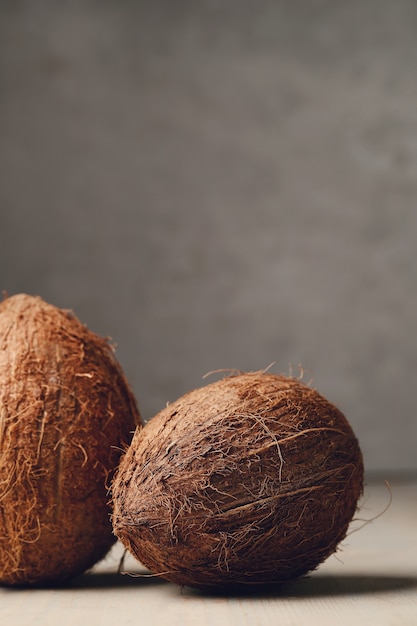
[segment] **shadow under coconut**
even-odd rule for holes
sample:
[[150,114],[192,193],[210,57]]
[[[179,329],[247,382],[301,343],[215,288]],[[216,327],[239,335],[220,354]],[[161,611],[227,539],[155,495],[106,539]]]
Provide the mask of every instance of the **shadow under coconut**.
[[52,582],[35,585],[5,585],[0,587],[11,592],[26,591],[54,590],[65,591],[96,589],[104,588],[103,589],[131,587],[144,587],[165,584],[169,582],[159,577],[148,574],[108,572],[104,571],[92,571],[80,575],[67,581]]
[[187,593],[194,596],[243,598],[247,597],[292,598],[306,598],[332,596],[343,596],[363,594],[386,593],[409,589],[417,589],[417,577],[406,576],[356,575],[333,576],[329,575],[315,575],[289,583],[259,585],[231,586],[207,590],[202,590],[187,588]]
[[84,574],[74,579],[66,585],[66,588],[73,590],[108,588],[141,587],[145,587],[158,585],[169,584],[168,582],[159,576],[155,576],[144,574],[108,572],[102,572],[98,571]]
[[144,588],[153,586],[166,585],[184,595],[205,598],[248,598],[252,597],[265,598],[308,598],[332,596],[343,596],[382,593],[388,593],[403,590],[417,590],[417,577],[407,576],[371,575],[315,575],[291,582],[253,585],[228,586],[203,590],[189,587],[180,587],[158,576],[141,573],[125,573],[98,571],[93,571],[81,575],[65,583],[31,586],[6,586],[0,587],[10,591],[27,590],[54,589],[62,591],[121,588]]

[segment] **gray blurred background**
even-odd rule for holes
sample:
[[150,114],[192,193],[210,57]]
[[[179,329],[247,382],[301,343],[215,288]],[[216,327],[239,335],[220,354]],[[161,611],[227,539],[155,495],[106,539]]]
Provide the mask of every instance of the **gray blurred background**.
[[58,306],[72,309],[94,332],[111,337],[146,420],[184,392],[218,378],[202,379],[205,373],[219,368],[262,369],[299,375],[301,364],[305,378],[345,412],[360,440],[369,474],[416,471],[417,268],[417,3],[412,0],[299,0],[105,1],[0,0],[0,289],[11,295],[20,291],[38,295]]

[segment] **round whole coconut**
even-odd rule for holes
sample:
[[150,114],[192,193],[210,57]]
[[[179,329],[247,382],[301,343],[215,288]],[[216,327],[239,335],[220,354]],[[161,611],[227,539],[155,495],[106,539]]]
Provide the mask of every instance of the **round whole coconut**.
[[345,536],[363,488],[363,459],[357,439],[343,414],[316,391],[295,379],[268,373],[246,373],[228,377],[191,392],[166,407],[137,432],[117,472],[113,487],[114,508],[112,517],[114,532],[128,550],[153,573],[182,585],[200,588],[287,581],[304,575],[314,569],[334,551]]
[[0,583],[10,585],[43,585],[58,584],[90,568],[105,555],[115,540],[110,519],[109,486],[121,455],[130,443],[135,427],[140,424],[140,416],[132,393],[108,342],[90,331],[71,313],[48,304],[38,297],[20,294],[5,299],[0,305]]

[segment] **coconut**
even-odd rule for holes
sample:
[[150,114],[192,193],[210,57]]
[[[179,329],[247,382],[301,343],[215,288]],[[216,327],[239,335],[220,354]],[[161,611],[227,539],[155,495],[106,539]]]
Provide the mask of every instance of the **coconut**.
[[114,509],[112,519],[115,534],[133,556],[153,573],[181,585],[204,588],[290,581],[307,574],[333,553],[345,536],[363,488],[363,461],[358,441],[344,415],[318,392],[296,379],[269,373],[242,373],[222,379],[190,392],[167,406],[136,433],[128,450],[121,462],[113,486]]
[[109,486],[120,457],[130,443],[134,429],[141,423],[135,399],[109,342],[92,332],[69,311],[61,310],[34,296],[19,294],[5,299],[0,305],[0,582],[9,585],[40,585],[61,583],[85,571],[106,555],[115,540],[110,519]]

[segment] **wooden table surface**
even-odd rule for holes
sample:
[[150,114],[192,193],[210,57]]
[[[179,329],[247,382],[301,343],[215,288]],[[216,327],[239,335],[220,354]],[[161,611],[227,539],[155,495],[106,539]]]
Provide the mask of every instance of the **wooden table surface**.
[[[282,587],[257,589],[245,594],[227,595],[209,595],[163,581],[157,578],[118,574],[117,569],[123,551],[118,543],[104,561],[63,589],[27,590],[0,588],[0,626],[11,626],[92,626],[148,624],[177,626],[202,625],[227,626],[258,626],[262,625],[297,626],[303,625],[338,626],[357,624],[384,626],[417,626],[417,481],[391,483],[392,502],[385,513],[364,526],[357,520],[350,529],[355,530],[347,537],[338,553],[330,558],[308,578]],[[367,485],[360,514],[363,519],[375,518],[390,501],[390,492],[382,480]],[[126,557],[124,568],[135,574],[147,572],[130,557]]]

